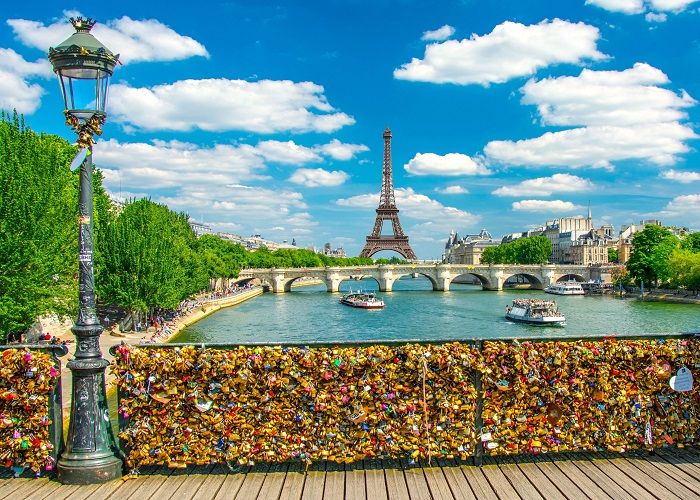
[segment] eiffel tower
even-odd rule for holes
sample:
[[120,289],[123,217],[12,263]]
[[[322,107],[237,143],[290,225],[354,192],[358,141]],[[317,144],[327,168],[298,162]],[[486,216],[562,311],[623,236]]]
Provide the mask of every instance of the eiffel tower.
[[[393,184],[391,150],[391,141],[392,135],[390,129],[386,128],[383,135],[384,141],[384,157],[383,164],[382,185],[379,205],[376,211],[376,218],[374,228],[371,235],[367,236],[365,245],[359,257],[369,257],[380,251],[387,250],[392,250],[402,255],[405,259],[416,260],[416,256],[409,244],[408,236],[404,234],[398,217],[399,209],[396,207]],[[382,227],[385,220],[391,221],[393,230],[393,236],[381,236]]]

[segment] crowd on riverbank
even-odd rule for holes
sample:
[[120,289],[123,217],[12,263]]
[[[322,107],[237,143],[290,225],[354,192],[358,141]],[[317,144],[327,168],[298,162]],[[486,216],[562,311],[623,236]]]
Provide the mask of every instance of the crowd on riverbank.
[[149,343],[153,343],[166,340],[178,331],[176,323],[180,322],[198,308],[204,309],[207,304],[236,296],[246,292],[254,288],[252,284],[248,283],[243,285],[234,285],[219,291],[204,292],[190,299],[183,300],[176,310],[163,314],[157,314],[152,317],[150,323],[146,330],[148,335],[142,339],[142,342]]

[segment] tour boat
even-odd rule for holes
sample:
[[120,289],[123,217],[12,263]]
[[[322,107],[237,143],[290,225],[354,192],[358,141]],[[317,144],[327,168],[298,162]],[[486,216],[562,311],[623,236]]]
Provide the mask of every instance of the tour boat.
[[543,326],[557,326],[565,324],[565,318],[558,309],[555,301],[535,299],[515,299],[511,306],[506,306],[505,318],[511,321]]
[[543,290],[547,293],[558,295],[584,295],[584,290],[578,282],[572,281],[569,281],[561,283],[555,283],[548,286]]
[[374,293],[358,292],[352,292],[352,291],[342,296],[339,303],[357,308],[372,309],[380,309],[384,307],[384,303],[382,299],[377,297]]

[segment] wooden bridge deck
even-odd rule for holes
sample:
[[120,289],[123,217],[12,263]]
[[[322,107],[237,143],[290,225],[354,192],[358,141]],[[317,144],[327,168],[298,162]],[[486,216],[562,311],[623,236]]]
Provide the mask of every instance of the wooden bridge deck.
[[45,478],[0,478],[0,499],[106,500],[129,499],[256,499],[395,499],[579,499],[583,498],[644,499],[700,499],[700,448],[681,450],[665,450],[653,455],[641,452],[623,455],[581,454],[493,459],[480,468],[448,461],[408,467],[406,463],[386,461],[368,462],[345,467],[330,463],[315,464],[305,475],[297,464],[260,465],[233,473],[223,466],[206,466],[177,470],[163,468],[146,471],[136,479],[120,480],[100,485],[70,486]]

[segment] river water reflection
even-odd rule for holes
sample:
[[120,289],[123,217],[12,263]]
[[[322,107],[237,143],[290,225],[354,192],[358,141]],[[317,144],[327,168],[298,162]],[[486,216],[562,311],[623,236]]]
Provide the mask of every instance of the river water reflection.
[[[432,292],[428,279],[422,278],[404,278],[396,282],[392,293],[381,293],[386,305],[385,309],[371,311],[351,308],[339,304],[340,294],[328,294],[322,284],[296,288],[291,293],[281,294],[267,293],[242,304],[213,314],[180,333],[172,342],[271,342],[300,343],[316,341],[400,340],[417,339],[433,340],[508,337],[524,338],[529,335],[558,337],[591,335],[693,332],[700,332],[700,305],[675,304],[606,297],[556,296],[533,290],[482,291],[479,286],[453,284],[450,292]],[[565,328],[539,327],[511,323],[504,319],[505,306],[518,297],[554,298],[567,319]],[[377,282],[372,280],[342,282],[340,290],[377,290]]]

